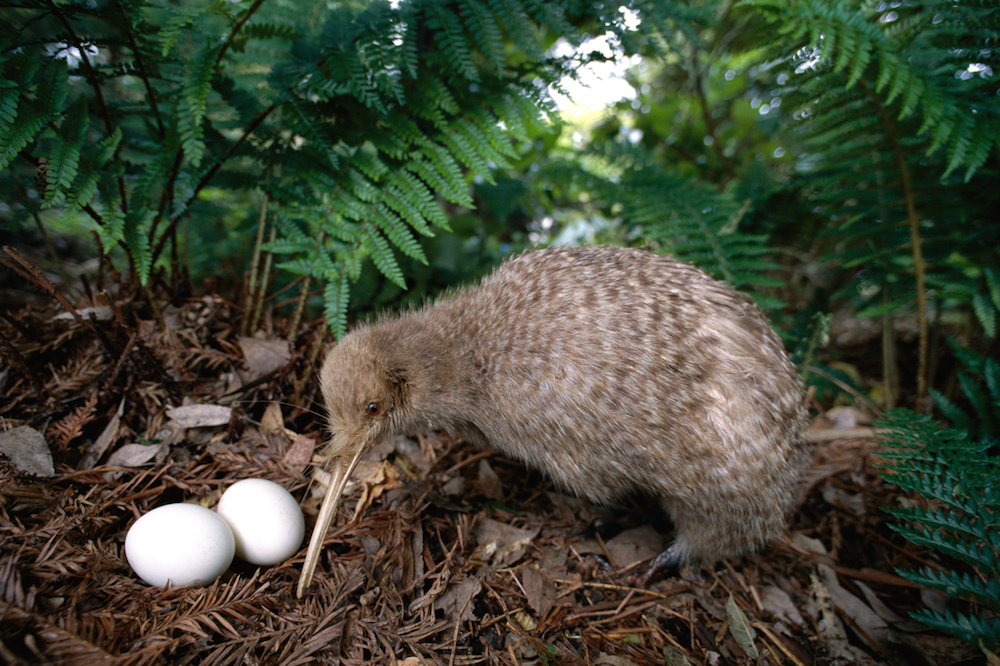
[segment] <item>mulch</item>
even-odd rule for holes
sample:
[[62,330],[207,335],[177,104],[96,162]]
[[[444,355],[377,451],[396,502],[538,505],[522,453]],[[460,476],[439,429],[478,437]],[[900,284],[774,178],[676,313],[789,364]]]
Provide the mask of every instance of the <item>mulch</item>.
[[227,485],[251,476],[275,480],[301,500],[310,531],[324,489],[307,462],[324,441],[323,421],[309,356],[322,329],[309,327],[287,343],[284,320],[265,320],[258,335],[240,338],[235,323],[238,309],[216,296],[163,304],[164,330],[144,308],[97,299],[101,309],[65,318],[66,309],[45,300],[0,315],[0,432],[28,426],[42,435],[55,463],[52,475],[33,475],[0,455],[0,659],[11,664],[576,664],[983,664],[973,649],[909,620],[907,612],[943,600],[909,584],[894,569],[934,562],[890,531],[883,508],[908,500],[875,473],[872,443],[849,438],[821,444],[802,488],[788,536],[755,556],[667,573],[644,590],[629,585],[629,576],[670,540],[667,522],[640,501],[627,507],[599,507],[560,492],[543,477],[495,453],[478,451],[444,433],[417,433],[385,443],[362,464],[328,535],[314,582],[300,600],[294,592],[305,548],[284,564],[261,568],[236,561],[227,573],[207,587],[150,588],[133,574],[123,554],[124,536],[134,520],[158,505],[183,501],[212,506]]

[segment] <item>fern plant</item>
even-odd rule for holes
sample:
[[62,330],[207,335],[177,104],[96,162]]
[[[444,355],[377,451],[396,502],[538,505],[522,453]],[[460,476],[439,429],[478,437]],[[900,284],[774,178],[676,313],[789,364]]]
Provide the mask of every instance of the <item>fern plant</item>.
[[[447,208],[471,207],[470,182],[491,180],[494,169],[509,165],[520,144],[541,133],[553,118],[547,88],[598,55],[549,56],[545,49],[557,36],[577,46],[593,31],[628,33],[617,2],[510,0],[484,3],[477,0],[319,4],[306,13],[295,0],[194,0],[181,4],[159,0],[115,0],[100,4],[44,3],[23,5],[11,15],[9,40],[0,51],[0,180],[13,191],[38,192],[15,202],[14,215],[45,220],[53,215],[89,219],[105,251],[121,245],[152,306],[156,304],[148,284],[155,267],[206,240],[220,196],[236,207],[251,193],[258,209],[235,224],[247,231],[256,218],[263,249],[282,256],[278,269],[324,281],[327,319],[342,334],[349,284],[368,258],[392,283],[405,284],[399,257],[427,261],[420,238],[448,231]],[[672,15],[657,3],[648,4],[641,31],[663,35]]]
[[745,232],[739,225],[747,207],[726,192],[665,170],[641,146],[617,145],[603,151],[601,162],[609,177],[602,182],[592,184],[592,191],[603,193],[605,200],[616,202],[624,226],[632,238],[641,238],[642,242],[679,259],[692,263],[736,288],[750,292],[762,307],[775,308],[784,305],[780,300],[767,294],[767,290],[781,286],[783,282],[767,273],[781,268],[770,258],[772,251],[767,234]]
[[[863,316],[880,316],[914,308],[919,327],[917,395],[925,395],[928,382],[930,292],[945,285],[971,285],[970,275],[957,270],[954,255],[983,268],[991,264],[998,237],[991,203],[980,193],[995,188],[997,148],[1000,144],[1000,102],[992,92],[1000,65],[999,51],[991,47],[1000,32],[1000,17],[992,5],[969,1],[890,4],[857,0],[782,2],[774,0],[744,0],[739,7],[751,17],[764,18],[779,37],[766,52],[771,65],[788,70],[781,94],[794,121],[790,127],[803,146],[799,164],[805,193],[834,223],[843,251],[840,262],[855,271],[856,278],[838,295],[850,299]],[[962,296],[963,289],[948,289],[965,308],[973,307],[988,329],[992,311],[980,297]]]
[[[964,374],[960,384],[973,409],[964,411],[935,391],[934,397],[957,428],[946,430],[926,416],[902,410],[892,410],[877,425],[884,430],[883,477],[903,489],[920,494],[926,502],[918,506],[886,510],[904,523],[890,526],[916,545],[928,547],[949,559],[938,568],[925,567],[914,570],[899,570],[900,575],[917,584],[943,593],[954,599],[971,602],[976,612],[921,610],[912,615],[929,626],[945,631],[986,650],[995,651],[1000,645],[1000,462],[995,455],[1000,409],[1000,366],[992,359],[987,359],[955,346],[972,374]],[[956,561],[962,568],[949,564]]]

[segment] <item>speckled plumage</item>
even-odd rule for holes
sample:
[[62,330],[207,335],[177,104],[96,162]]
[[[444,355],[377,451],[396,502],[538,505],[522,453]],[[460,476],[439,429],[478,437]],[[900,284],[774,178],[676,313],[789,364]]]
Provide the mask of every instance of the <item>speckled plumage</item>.
[[428,429],[447,429],[477,444],[488,445],[541,470],[564,488],[603,504],[638,490],[658,497],[678,529],[667,559],[675,562],[709,560],[739,555],[759,547],[783,529],[804,455],[805,408],[800,383],[779,339],[751,300],[689,265],[642,250],[582,247],[531,251],[506,262],[478,286],[453,293],[424,308],[356,328],[331,351],[321,371],[321,383],[334,435],[327,453],[333,459],[350,459],[359,447],[367,447],[392,434]]

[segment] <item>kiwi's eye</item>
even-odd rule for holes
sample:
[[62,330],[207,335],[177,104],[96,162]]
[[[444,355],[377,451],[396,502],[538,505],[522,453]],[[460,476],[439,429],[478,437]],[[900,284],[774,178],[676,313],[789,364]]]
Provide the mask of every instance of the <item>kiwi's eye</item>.
[[366,408],[367,413],[371,416],[375,416],[379,414],[382,408],[380,404],[376,402],[369,402]]

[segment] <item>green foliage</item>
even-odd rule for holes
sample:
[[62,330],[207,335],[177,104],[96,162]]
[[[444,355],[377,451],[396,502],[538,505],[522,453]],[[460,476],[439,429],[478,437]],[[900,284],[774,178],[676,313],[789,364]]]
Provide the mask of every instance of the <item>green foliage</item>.
[[[994,85],[983,72],[1000,65],[1000,55],[985,46],[997,38],[997,9],[988,3],[939,1],[889,6],[883,3],[809,0],[791,5],[773,0],[744,0],[743,4],[767,18],[782,39],[775,41],[782,56],[797,52],[797,67],[813,73],[802,91],[812,99],[814,135],[829,145],[843,138],[850,142],[879,133],[863,130],[864,116],[856,106],[880,112],[869,120],[887,130],[912,115],[920,122],[917,133],[928,135],[927,152],[946,155],[945,177],[963,166],[968,181],[1000,143],[1000,119],[992,112],[997,102],[990,99]],[[822,85],[837,80],[838,86]]]
[[939,391],[933,389],[929,390],[938,408],[954,427],[966,432],[974,439],[983,439],[1000,434],[1000,366],[995,359],[985,357],[959,345],[949,338],[948,343],[963,368],[956,375],[962,394],[961,400],[965,406],[956,403]]
[[492,182],[495,169],[512,166],[519,144],[543,132],[553,114],[545,87],[574,72],[589,56],[570,61],[545,56],[545,46],[557,34],[575,45],[593,28],[623,31],[617,3],[540,2],[535,0],[370,2],[314,7],[307,13],[293,0],[248,2],[137,0],[129,3],[27,5],[14,12],[11,33],[16,41],[0,51],[0,167],[11,167],[17,187],[28,193],[36,185],[41,199],[18,202],[22,215],[86,213],[106,251],[121,244],[138,281],[145,284],[182,228],[187,230],[186,248],[216,237],[212,187],[235,200],[248,188],[267,193],[265,217],[287,236],[279,236],[265,249],[283,256],[279,268],[326,281],[325,310],[334,329],[343,332],[350,282],[358,279],[365,259],[397,287],[406,285],[400,258],[427,263],[420,238],[450,231],[446,206],[471,207],[470,183]]
[[[941,592],[954,599],[968,601],[983,610],[976,612],[921,610],[913,616],[930,626],[952,634],[972,644],[994,651],[1000,643],[1000,480],[1000,462],[989,450],[997,444],[997,423],[991,416],[983,423],[973,423],[974,419],[959,413],[973,429],[944,429],[928,417],[897,409],[875,425],[884,429],[883,476],[904,490],[917,492],[925,501],[919,505],[887,511],[904,522],[890,526],[915,544],[929,548],[948,558],[939,568],[924,567],[917,570],[899,570],[900,575],[915,583]],[[997,385],[997,364],[990,359],[981,365],[994,412],[1000,407],[1000,389]],[[981,391],[970,382],[964,386],[970,400],[978,401]],[[951,566],[950,561],[962,563],[964,570]],[[958,410],[948,403],[945,412]]]
[[781,281],[767,274],[781,267],[767,257],[771,252],[767,234],[745,232],[739,227],[748,203],[742,206],[727,193],[663,169],[649,152],[638,146],[625,144],[607,147],[603,152],[592,152],[580,165],[567,161],[550,165],[544,174],[553,180],[578,179],[577,187],[587,193],[588,199],[598,195],[597,204],[620,216],[625,233],[651,248],[695,265],[737,288],[751,293],[763,308],[780,307],[783,303],[763,291],[782,285]]

